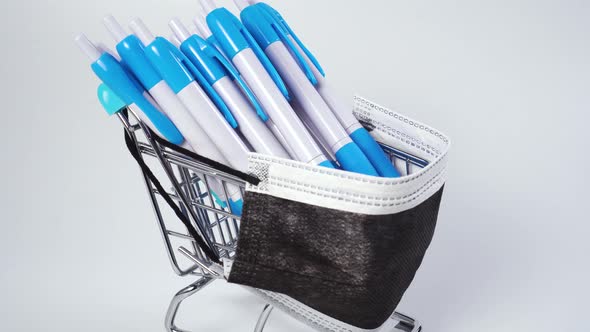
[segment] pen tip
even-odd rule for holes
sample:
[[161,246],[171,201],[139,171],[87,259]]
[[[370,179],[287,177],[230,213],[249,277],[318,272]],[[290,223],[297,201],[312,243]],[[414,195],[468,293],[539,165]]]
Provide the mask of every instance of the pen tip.
[[202,14],[195,17],[194,17],[193,21],[196,26],[196,28],[199,33],[199,35],[205,39],[207,39],[212,36],[212,33],[207,24],[206,17]]
[[215,10],[217,7],[213,1],[211,0],[200,0],[200,3],[202,7],[207,14]]
[[104,17],[103,20],[104,25],[114,38],[117,43],[121,42],[122,40],[126,38],[127,34],[124,29],[121,25],[116,19],[115,17],[109,14]]
[[189,38],[190,34],[188,30],[185,26],[180,20],[180,19],[176,17],[169,21],[169,26],[173,32],[178,38],[181,42],[183,42]]
[[143,43],[146,46],[152,43],[155,39],[154,35],[151,32],[144,23],[139,17],[137,17],[132,20],[131,21],[129,25],[131,29]]
[[95,62],[101,57],[102,53],[84,34],[80,34],[75,37],[75,41],[84,54],[86,54],[91,61],[91,62]]
[[252,4],[249,1],[245,0],[233,0],[233,1],[238,8],[240,12],[241,11],[250,6]]

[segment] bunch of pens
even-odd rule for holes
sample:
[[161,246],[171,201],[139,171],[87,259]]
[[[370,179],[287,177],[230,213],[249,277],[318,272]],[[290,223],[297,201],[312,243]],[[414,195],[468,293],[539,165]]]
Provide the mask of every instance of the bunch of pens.
[[[76,42],[92,62],[92,69],[103,83],[98,90],[102,105],[118,105],[113,112],[126,107],[130,109],[158,135],[171,143],[243,172],[248,170],[248,153],[253,152],[367,175],[393,178],[401,176],[379,145],[363,127],[344,103],[333,96],[327,85],[323,69],[280,14],[272,7],[256,0],[233,0],[241,12],[241,21],[225,8],[219,8],[210,0],[200,0],[206,14],[195,18],[195,29],[189,30],[176,18],[168,23],[174,34],[168,39],[154,36],[139,18],[130,22],[130,34],[111,16],[105,18],[104,23],[115,39],[117,55],[101,44],[94,44],[83,35],[77,37]],[[231,203],[233,211],[241,211],[242,198],[239,188],[229,188],[228,197],[218,196],[223,192],[214,181],[210,183],[218,201]]]

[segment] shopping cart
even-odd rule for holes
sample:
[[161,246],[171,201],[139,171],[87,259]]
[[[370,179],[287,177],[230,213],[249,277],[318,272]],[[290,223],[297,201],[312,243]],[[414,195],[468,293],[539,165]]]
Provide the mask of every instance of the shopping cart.
[[[210,247],[217,249],[219,256],[227,261],[234,257],[239,236],[240,224],[240,217],[233,213],[231,206],[224,206],[223,202],[216,200],[210,189],[210,181],[214,179],[222,183],[227,197],[228,185],[235,185],[245,191],[246,182],[237,176],[222,172],[179,151],[155,137],[140,119],[130,108],[123,112],[119,112],[118,116],[125,128],[128,141],[133,145],[142,161],[147,164],[162,184],[159,188],[170,188],[165,194],[174,200],[184,215],[188,217],[201,236]],[[209,259],[200,247],[189,234],[188,229],[174,216],[167,216],[164,210],[163,193],[155,187],[144,169],[143,174],[150,198],[173,270],[178,276],[189,276],[197,280],[178,292],[171,301],[165,320],[165,326],[168,332],[188,332],[175,326],[175,319],[183,301],[202,290],[216,280],[225,279],[223,267]],[[265,291],[250,289],[268,302],[262,312],[254,329],[255,332],[263,331],[267,321],[274,307],[279,309],[317,330],[345,332],[354,331],[345,324],[340,325],[318,318],[310,319],[308,311],[298,310],[286,296]],[[414,170],[428,166],[429,162],[389,146],[382,146],[398,167],[403,166],[406,175]],[[412,318],[397,312],[391,316],[388,331],[420,332],[422,327]]]

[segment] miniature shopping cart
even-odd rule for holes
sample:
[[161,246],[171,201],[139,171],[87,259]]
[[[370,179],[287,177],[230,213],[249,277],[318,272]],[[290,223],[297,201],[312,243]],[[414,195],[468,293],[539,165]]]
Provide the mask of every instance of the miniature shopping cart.
[[[217,169],[188,155],[166,143],[154,135],[129,108],[127,111],[117,113],[125,128],[128,146],[136,151],[136,158],[140,164],[151,165],[150,169],[162,184],[157,189],[150,177],[149,171],[142,167],[144,177],[148,192],[173,270],[178,275],[197,279],[192,284],[178,292],[173,298],[166,315],[165,324],[167,331],[186,332],[175,325],[175,319],[182,302],[218,279],[225,279],[223,267],[209,259],[185,226],[174,216],[165,215],[163,198],[165,196],[172,199],[198,232],[202,240],[217,251],[219,256],[227,262],[232,260],[236,251],[240,228],[240,217],[233,213],[230,205],[226,206],[212,195],[209,184],[212,179],[222,183],[226,192],[229,184],[240,187],[244,194],[246,183],[241,177]],[[262,331],[274,307],[320,331],[353,331],[346,328],[346,324],[328,323],[321,319],[311,319],[307,311],[297,310],[288,297],[263,290],[251,290],[268,303],[263,310],[253,331]],[[403,166],[406,174],[427,166],[429,162],[388,146],[382,146],[398,167]],[[388,331],[399,331],[414,332],[421,331],[421,326],[414,319],[396,312],[391,317]],[[164,188],[168,188],[165,192],[161,192]]]

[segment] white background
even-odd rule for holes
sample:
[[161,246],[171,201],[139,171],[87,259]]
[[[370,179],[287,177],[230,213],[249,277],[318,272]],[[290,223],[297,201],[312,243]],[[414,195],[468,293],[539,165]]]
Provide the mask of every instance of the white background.
[[[590,86],[589,2],[584,0],[451,0],[274,1],[269,2],[280,10],[320,59],[340,94],[350,99],[356,93],[427,123],[449,135],[454,141],[449,177],[435,241],[399,309],[421,319],[426,331],[583,331],[586,327],[589,269],[588,167]],[[92,39],[114,44],[100,23],[103,15],[111,12],[123,22],[140,15],[153,30],[168,36],[167,19],[178,15],[187,22],[199,9],[195,0],[152,1],[39,1],[2,1],[0,5],[0,66],[2,167],[0,254],[0,330],[11,331],[163,331],[163,315],[173,293],[192,281],[175,277],[170,269],[137,167],[125,150],[118,120],[106,117],[94,95],[98,82],[72,40],[78,32],[86,32]],[[219,284],[191,301],[180,316],[185,328],[202,331],[250,331],[263,304],[237,287]],[[268,331],[305,331],[309,329],[279,314],[272,317]]]

